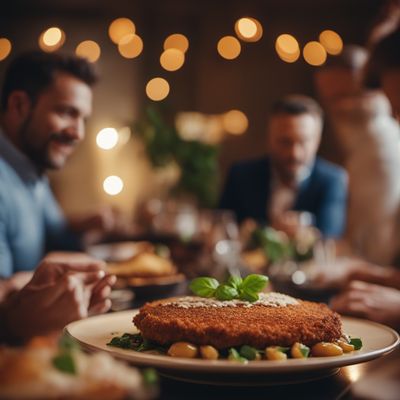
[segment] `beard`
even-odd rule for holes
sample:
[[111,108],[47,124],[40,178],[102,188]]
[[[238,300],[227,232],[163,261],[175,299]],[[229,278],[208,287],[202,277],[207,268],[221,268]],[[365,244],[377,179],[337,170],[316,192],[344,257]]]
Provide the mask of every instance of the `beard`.
[[21,149],[25,154],[33,163],[41,173],[48,169],[59,169],[64,165],[65,159],[59,160],[51,154],[51,146],[54,142],[71,146],[75,146],[76,140],[61,132],[54,132],[48,135],[47,139],[40,140],[41,135],[37,135],[31,124],[32,117],[30,114],[22,125],[19,131],[19,138],[21,146]]

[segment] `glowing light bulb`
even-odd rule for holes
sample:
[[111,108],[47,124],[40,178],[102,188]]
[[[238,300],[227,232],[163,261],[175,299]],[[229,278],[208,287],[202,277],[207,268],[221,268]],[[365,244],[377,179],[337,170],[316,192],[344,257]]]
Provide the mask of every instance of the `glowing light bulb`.
[[109,176],[104,180],[103,184],[103,188],[106,193],[112,196],[119,194],[122,190],[124,186],[122,179],[120,177],[113,175],[114,176]]
[[97,133],[96,139],[97,146],[105,150],[108,150],[113,148],[117,145],[119,137],[118,132],[113,128],[105,128],[101,130]]

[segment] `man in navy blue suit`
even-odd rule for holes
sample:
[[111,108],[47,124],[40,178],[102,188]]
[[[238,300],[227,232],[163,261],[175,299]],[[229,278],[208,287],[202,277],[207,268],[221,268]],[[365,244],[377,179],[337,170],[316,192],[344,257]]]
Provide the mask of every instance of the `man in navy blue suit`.
[[262,158],[237,163],[230,170],[220,202],[220,208],[233,210],[241,223],[244,219],[251,218],[262,224],[268,224],[279,228],[284,225],[286,216],[292,214],[288,210],[305,211],[312,214],[313,223],[325,237],[340,237],[345,229],[347,198],[347,175],[343,169],[315,156],[320,142],[323,124],[323,113],[317,102],[308,97],[300,95],[290,95],[278,101],[273,105],[268,126],[268,155]]

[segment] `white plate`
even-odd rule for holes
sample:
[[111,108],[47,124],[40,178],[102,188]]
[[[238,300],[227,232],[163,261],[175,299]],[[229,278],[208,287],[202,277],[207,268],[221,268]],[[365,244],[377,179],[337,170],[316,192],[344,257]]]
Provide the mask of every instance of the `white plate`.
[[[291,382],[295,382],[313,379],[335,373],[339,367],[368,361],[384,355],[393,350],[400,342],[399,335],[392,329],[383,325],[365,320],[343,317],[343,331],[353,337],[360,337],[364,343],[361,350],[339,356],[323,358],[295,359],[290,359],[283,361],[254,361],[244,364],[224,360],[208,361],[210,360],[174,358],[164,355],[159,355],[144,353],[107,346],[112,337],[128,333],[137,333],[136,329],[132,322],[133,317],[139,310],[129,310],[120,312],[97,316],[71,323],[66,327],[66,331],[73,337],[78,340],[85,349],[95,351],[99,350],[106,351],[118,358],[127,360],[138,366],[151,366],[156,368],[166,375],[176,378],[195,381],[222,384],[230,383],[239,384],[269,384],[281,381],[288,382],[288,377]],[[269,376],[270,380],[265,378]]]

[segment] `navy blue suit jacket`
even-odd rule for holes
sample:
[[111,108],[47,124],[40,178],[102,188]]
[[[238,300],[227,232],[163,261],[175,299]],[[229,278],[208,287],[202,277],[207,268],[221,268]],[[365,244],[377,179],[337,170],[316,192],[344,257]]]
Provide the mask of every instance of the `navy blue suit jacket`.
[[[347,175],[344,169],[321,159],[317,158],[309,177],[302,182],[298,191],[293,210],[300,211],[308,211],[314,215],[316,227],[320,230],[325,237],[339,237],[344,233],[346,219],[347,197]],[[262,224],[268,224],[267,206],[271,193],[271,166],[268,156],[259,159],[240,162],[231,167],[220,202],[220,208],[233,210],[240,222],[246,218],[252,218]]]

